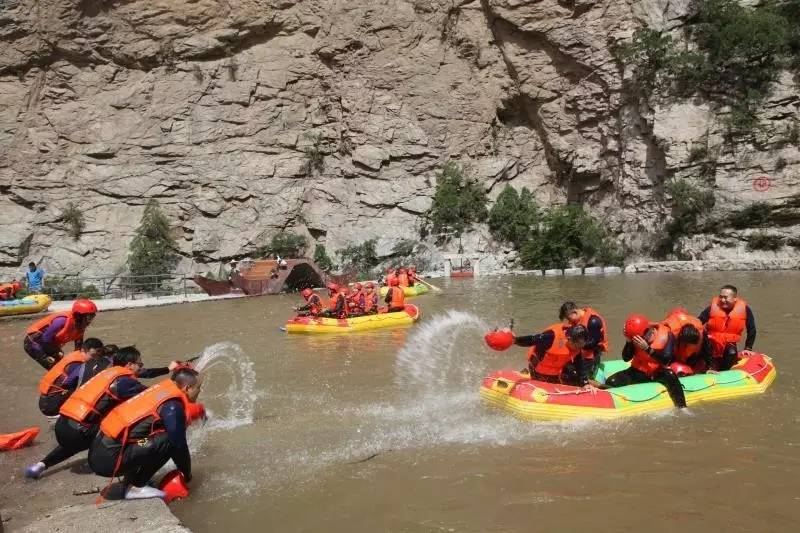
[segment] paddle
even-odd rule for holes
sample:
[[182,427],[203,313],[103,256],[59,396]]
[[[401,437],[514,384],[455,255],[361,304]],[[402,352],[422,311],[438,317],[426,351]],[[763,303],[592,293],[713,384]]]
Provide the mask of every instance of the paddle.
[[437,292],[442,292],[442,289],[434,285],[427,282],[423,279],[420,277],[416,277],[415,279],[420,282]]

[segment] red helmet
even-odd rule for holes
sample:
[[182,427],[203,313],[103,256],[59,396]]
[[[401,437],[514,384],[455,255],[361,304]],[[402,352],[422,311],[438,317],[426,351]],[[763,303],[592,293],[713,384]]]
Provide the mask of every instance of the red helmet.
[[312,289],[308,288],[302,290],[301,295],[306,299],[310,298],[313,293]]
[[389,280],[389,286],[399,286],[399,279],[397,278],[393,278]]
[[78,314],[88,315],[97,313],[97,307],[93,301],[86,299],[79,299],[75,300],[72,306],[72,312]]
[[626,338],[631,339],[636,336],[640,336],[644,334],[647,329],[650,325],[650,321],[644,315],[638,314],[630,314],[624,323],[623,333]]
[[354,284],[353,288],[358,291],[362,290],[363,287],[361,283],[358,282]]
[[494,350],[499,351],[504,351],[514,344],[514,336],[512,332],[507,330],[496,330],[486,334],[484,338],[487,345]]
[[365,284],[365,287],[369,289],[374,289],[375,285],[374,283],[370,281]]
[[339,286],[337,284],[333,283],[328,283],[327,286],[326,286],[329,291],[331,291],[335,292],[339,290]]
[[689,314],[685,307],[676,307],[669,311],[668,315],[666,316],[679,315],[677,314],[683,315],[687,315]]
[[674,362],[669,365],[670,370],[671,370],[679,377],[690,376],[695,374],[691,366],[678,362]]

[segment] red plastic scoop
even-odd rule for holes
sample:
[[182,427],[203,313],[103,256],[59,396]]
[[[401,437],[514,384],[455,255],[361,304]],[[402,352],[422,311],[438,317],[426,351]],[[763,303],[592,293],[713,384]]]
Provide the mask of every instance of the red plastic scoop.
[[189,489],[184,480],[183,474],[178,470],[173,470],[166,475],[162,480],[160,484],[159,489],[165,492],[164,502],[169,503],[175,499],[185,498],[189,496]]
[[494,350],[499,351],[504,351],[513,345],[514,341],[514,336],[512,332],[507,330],[495,330],[487,333],[484,338],[487,345]]

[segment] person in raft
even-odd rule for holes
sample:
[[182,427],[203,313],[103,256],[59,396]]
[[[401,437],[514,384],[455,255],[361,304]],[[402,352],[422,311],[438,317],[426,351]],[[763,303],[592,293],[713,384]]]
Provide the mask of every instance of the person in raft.
[[609,350],[605,320],[598,312],[589,307],[579,308],[572,300],[563,303],[559,310],[559,319],[563,321],[569,326],[582,325],[587,331],[587,339],[581,351],[580,363],[586,367],[583,371],[583,375],[593,379],[604,355]]
[[732,285],[725,285],[720,288],[719,295],[713,298],[710,305],[701,312],[698,318],[705,326],[713,359],[714,369],[719,371],[728,370],[738,362],[738,345],[745,329],[747,333],[742,355],[749,356],[753,348],[756,337],[756,325],[754,316],[751,309],[744,299],[738,298],[738,289]]
[[416,266],[413,265],[408,268],[408,282],[410,287],[413,287],[417,282],[419,278],[417,274]]
[[562,323],[558,323],[550,326],[541,333],[533,335],[515,337],[514,342],[517,346],[530,347],[527,355],[528,369],[532,378],[551,383],[560,383],[568,385],[581,386],[587,385],[591,376],[584,372],[591,366],[577,361],[583,357],[583,349],[588,339],[588,332],[583,325],[567,326]]
[[103,342],[96,338],[90,338],[84,340],[80,349],[64,356],[44,374],[39,384],[40,395],[38,404],[41,412],[48,417],[57,417],[60,408],[78,386],[79,377],[81,366],[93,358],[99,357],[103,352]]
[[409,286],[409,279],[407,271],[405,268],[401,268],[398,270],[397,279],[398,277],[400,287],[404,288]]
[[391,280],[396,278],[397,276],[397,272],[395,268],[394,268],[389,267],[387,270],[386,276],[384,282],[385,282],[385,286],[391,286]]
[[405,310],[404,291],[400,284],[400,279],[396,276],[389,281],[389,288],[385,297],[385,303],[388,304],[388,312],[399,312]]
[[48,370],[63,356],[62,348],[69,342],[74,342],[74,350],[80,350],[85,332],[97,313],[97,307],[91,300],[83,299],[74,300],[71,310],[53,313],[35,322],[27,329],[23,344],[23,348],[28,355],[44,368]]
[[707,371],[715,372],[712,368],[712,360],[710,347],[705,334],[704,327],[700,320],[691,315],[684,308],[676,308],[669,313],[663,322],[670,330],[675,339],[675,343],[673,352],[674,362],[672,366],[673,370],[679,376],[702,373]]
[[306,288],[301,291],[301,295],[305,301],[304,305],[294,308],[298,316],[311,316],[316,317],[321,315],[324,309],[324,305],[320,296],[313,292],[312,288]]
[[35,294],[41,293],[44,288],[44,282],[45,274],[43,270],[37,266],[35,262],[29,262],[29,270],[25,272],[25,278],[28,292]]
[[329,317],[342,319],[347,318],[347,299],[344,288],[340,288],[336,283],[329,283],[327,286],[330,295],[329,308],[325,314]]
[[353,286],[353,292],[348,298],[348,314],[351,316],[364,316],[364,287],[360,282],[356,282]]
[[[32,479],[39,479],[44,471],[82,451],[88,450],[105,415],[122,402],[144,391],[147,387],[138,380],[142,377],[143,364],[140,352],[133,346],[119,348],[115,353],[112,367],[103,370],[89,380],[70,396],[66,400],[59,410],[60,415],[55,425],[55,434],[58,445],[40,461],[28,467],[25,471],[25,476]],[[168,371],[178,368],[179,362],[171,362]]]
[[152,477],[167,461],[172,460],[187,482],[192,478],[191,458],[186,436],[186,429],[190,419],[188,415],[200,392],[202,380],[198,372],[188,368],[178,368],[170,378],[157,384],[111,410],[102,421],[98,432],[90,447],[88,458],[90,468],[98,475],[112,478],[122,474],[125,487],[125,499],[163,498],[163,492],[148,485]]
[[641,383],[656,381],[664,385],[676,407],[683,408],[687,406],[682,386],[678,377],[669,367],[673,360],[673,354],[675,339],[669,328],[663,323],[653,324],[645,316],[638,314],[632,314],[627,318],[623,329],[623,333],[627,340],[622,352],[622,360],[631,362],[630,368],[616,373],[606,379],[606,385],[612,388]]
[[6,301],[16,299],[17,292],[21,289],[21,285],[15,278],[9,283],[0,284],[0,301]]
[[378,294],[375,288],[376,288],[375,283],[370,281],[365,284],[364,296],[363,305],[364,314],[376,314],[378,311]]

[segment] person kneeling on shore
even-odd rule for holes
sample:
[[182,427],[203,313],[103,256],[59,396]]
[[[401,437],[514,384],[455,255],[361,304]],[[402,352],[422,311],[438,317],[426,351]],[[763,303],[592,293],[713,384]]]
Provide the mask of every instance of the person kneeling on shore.
[[71,310],[67,311],[52,313],[38,320],[28,327],[23,343],[23,348],[28,355],[48,371],[63,355],[62,348],[70,342],[74,342],[74,350],[79,350],[82,344],[85,331],[94,319],[97,312],[97,306],[91,300],[83,299],[74,300]]
[[78,386],[81,368],[89,360],[99,357],[103,350],[103,344],[98,338],[85,339],[80,349],[66,355],[49,370],[45,373],[39,384],[39,409],[46,417],[57,417],[60,408]]
[[188,368],[178,368],[169,379],[159,383],[113,409],[103,420],[89,451],[89,465],[96,474],[112,478],[122,474],[125,487],[125,499],[136,499],[164,497],[164,492],[147,485],[151,478],[171,458],[188,483],[192,478],[190,453],[186,437],[186,430],[189,420],[188,415],[200,392],[202,380],[198,372]]
[[[148,388],[138,380],[143,366],[140,353],[133,345],[119,349],[114,356],[113,366],[103,370],[79,388],[64,402],[59,411],[60,415],[55,425],[55,434],[58,445],[41,461],[28,467],[25,472],[27,478],[38,479],[44,471],[82,451],[88,450],[105,415],[122,402],[135,396]],[[178,362],[172,362],[170,368],[178,368]]]
[[583,325],[565,326],[562,322],[549,327],[541,333],[527,336],[515,337],[514,342],[517,346],[529,347],[528,356],[528,369],[532,379],[553,383],[559,383],[577,386],[587,385],[591,376],[585,374],[585,370],[591,367],[578,359],[583,359],[582,350],[588,339],[588,332]]
[[607,378],[606,385],[612,388],[641,383],[656,381],[664,385],[676,407],[683,408],[687,406],[682,386],[676,374],[668,367],[673,361],[674,337],[667,325],[663,324],[652,324],[644,315],[632,314],[627,319],[624,326],[623,333],[627,340],[622,352],[622,360],[631,362],[631,366],[627,369],[616,373]]

